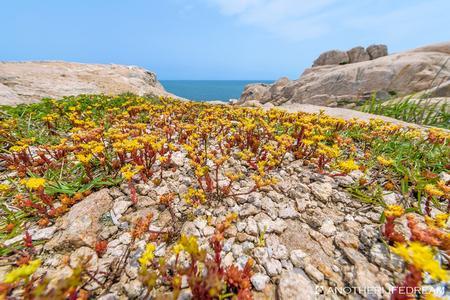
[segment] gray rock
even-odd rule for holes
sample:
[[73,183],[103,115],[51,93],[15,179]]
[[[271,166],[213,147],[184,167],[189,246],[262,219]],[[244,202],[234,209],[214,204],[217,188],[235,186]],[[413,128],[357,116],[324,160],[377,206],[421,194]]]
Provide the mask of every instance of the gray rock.
[[369,45],[366,50],[371,59],[375,59],[378,58],[389,55],[388,54],[388,50],[386,45]]
[[75,268],[79,266],[80,264],[87,263],[87,269],[92,272],[96,271],[98,267],[98,257],[96,252],[92,249],[88,247],[81,247],[71,253],[70,258],[70,267]]
[[321,233],[327,237],[329,237],[335,234],[336,232],[336,228],[332,219],[328,218],[326,218],[319,230],[320,232]]
[[349,58],[349,63],[354,63],[371,60],[369,55],[364,48],[365,47],[358,46],[360,47],[355,47],[347,51],[347,54]]
[[335,50],[331,50],[323,53],[314,61],[313,66],[313,67],[329,65],[337,65],[349,63],[349,57],[347,53],[343,51]]
[[281,275],[277,292],[278,299],[283,300],[316,300],[315,286],[305,275],[291,271],[284,271]]
[[[367,51],[374,59],[357,63],[341,65],[330,65],[306,69],[299,79],[290,81],[278,89],[272,89],[273,85],[247,85],[241,96],[241,102],[245,105],[247,100],[256,100],[261,103],[271,103],[275,105],[286,105],[287,108],[311,112],[319,111],[322,107],[313,109],[309,104],[324,106],[353,106],[362,100],[369,99],[375,90],[378,97],[385,99],[391,96],[389,92],[394,92],[399,96],[405,96],[429,89],[433,82],[446,82],[450,80],[450,68],[442,68],[442,62],[447,60],[450,56],[449,52],[450,42],[446,42],[404,52],[378,57],[386,54],[382,47],[369,47]],[[349,111],[335,112],[335,115],[342,115],[348,119],[356,115],[347,114]],[[337,63],[345,60],[346,53],[339,56],[343,58],[332,62]],[[443,95],[447,96],[448,90],[444,90]],[[321,64],[328,63],[324,60],[320,60]],[[334,113],[326,109],[327,114]],[[365,115],[358,112],[358,116]]]
[[295,267],[302,268],[304,268],[305,264],[305,259],[307,256],[307,254],[303,251],[299,249],[295,249],[297,250],[292,250],[290,253],[290,259],[292,263]]
[[73,63],[58,61],[41,61],[39,62],[0,62],[0,72],[2,79],[0,86],[1,104],[13,105],[21,103],[37,102],[46,97],[60,99],[65,96],[84,94],[98,94],[117,95],[129,92],[140,95],[148,94],[159,96],[174,96],[166,92],[157,79],[155,74],[140,67],[117,65]]
[[327,202],[330,197],[332,194],[333,190],[332,189],[332,185],[329,183],[325,183],[315,182],[309,185],[309,188],[310,186],[312,192],[317,198],[323,202]]
[[89,246],[94,245],[96,241],[101,228],[100,220],[103,215],[111,209],[113,199],[109,194],[107,189],[103,189],[90,195],[73,206],[67,214],[57,221],[57,226],[60,230],[55,235],[44,247],[48,249],[70,247],[79,247],[84,245]]
[[309,276],[312,279],[317,283],[322,282],[320,281],[324,280],[324,276],[317,268],[310,264],[307,264],[304,269],[305,271]]
[[267,275],[260,273],[256,273],[251,277],[251,281],[253,286],[257,291],[263,291],[266,285],[269,281],[270,279]]

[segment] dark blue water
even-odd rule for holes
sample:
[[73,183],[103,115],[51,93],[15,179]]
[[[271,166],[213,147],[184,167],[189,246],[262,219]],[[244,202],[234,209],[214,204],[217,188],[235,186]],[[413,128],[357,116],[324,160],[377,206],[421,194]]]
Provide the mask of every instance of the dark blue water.
[[199,80],[160,80],[161,83],[167,91],[181,97],[197,101],[208,101],[215,100],[228,101],[231,99],[239,99],[241,94],[244,89],[245,85],[252,83],[273,83],[273,80]]

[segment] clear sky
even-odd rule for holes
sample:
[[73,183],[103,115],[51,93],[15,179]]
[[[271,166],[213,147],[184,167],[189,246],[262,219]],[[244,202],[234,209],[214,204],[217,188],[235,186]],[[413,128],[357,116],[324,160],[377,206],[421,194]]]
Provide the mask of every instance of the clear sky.
[[282,76],[297,78],[321,52],[332,49],[348,49],[357,45],[367,46],[373,43],[387,43],[390,52],[396,52],[432,43],[450,40],[450,0],[226,0],[9,0],[2,0],[0,4],[0,60],[63,60],[80,62],[129,64],[142,66],[157,73],[159,79],[276,79]]

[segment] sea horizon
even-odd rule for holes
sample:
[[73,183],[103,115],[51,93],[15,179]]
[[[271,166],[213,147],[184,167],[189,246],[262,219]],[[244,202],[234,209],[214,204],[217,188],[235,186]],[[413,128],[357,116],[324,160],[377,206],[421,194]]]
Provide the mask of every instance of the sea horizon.
[[205,79],[201,80],[185,79],[182,80],[178,79],[173,80],[159,80],[165,89],[167,91],[181,97],[195,101],[213,101],[215,100],[228,102],[232,99],[239,99],[246,85],[254,83],[264,83],[268,84],[275,82],[275,80],[215,80]]

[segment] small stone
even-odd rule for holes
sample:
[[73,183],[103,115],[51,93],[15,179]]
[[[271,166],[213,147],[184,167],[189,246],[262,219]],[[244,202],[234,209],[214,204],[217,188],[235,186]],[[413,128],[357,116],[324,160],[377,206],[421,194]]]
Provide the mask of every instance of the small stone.
[[246,252],[250,251],[250,250],[254,249],[255,246],[252,242],[246,241],[241,244],[242,246],[243,251]]
[[277,244],[270,247],[272,250],[272,257],[276,259],[283,260],[288,259],[289,255],[287,247],[281,244]]
[[242,208],[239,213],[239,216],[242,217],[246,217],[254,215],[256,215],[259,211],[254,205],[246,203]]
[[383,194],[383,201],[384,201],[386,205],[396,205],[401,200],[401,196],[396,193],[392,192],[388,192],[388,193]]
[[301,250],[299,249],[295,250],[292,250],[290,254],[290,259],[291,261],[294,266],[300,268],[304,268],[305,264],[305,259],[307,256],[307,254]]
[[200,233],[196,226],[193,222],[186,222],[183,226],[181,230],[182,233],[188,236],[192,236],[199,237],[200,235]]
[[284,271],[281,275],[277,292],[278,299],[283,300],[315,300],[317,295],[316,294],[315,286],[305,275],[291,271]]
[[211,226],[207,226],[203,229],[203,233],[205,236],[209,236],[214,234],[215,230],[215,228]]
[[317,283],[322,282],[320,281],[324,280],[324,276],[317,268],[310,264],[307,264],[304,269],[307,274]]
[[232,247],[232,249],[233,257],[236,258],[242,255],[243,254],[243,250],[241,245],[237,244],[234,244]]
[[230,266],[232,265],[234,260],[233,258],[233,254],[230,252],[226,254],[222,261],[223,265],[226,267]]
[[245,229],[247,225],[245,222],[241,221],[240,221],[236,223],[236,227],[238,232],[243,232]]
[[123,288],[125,292],[128,297],[134,299],[139,297],[143,291],[144,290],[142,282],[139,280],[133,280],[123,285]]
[[129,245],[131,243],[132,237],[130,233],[126,232],[127,233],[122,234],[119,238],[120,243],[125,245]]
[[263,291],[266,285],[269,281],[270,279],[267,275],[260,273],[256,273],[251,277],[251,281],[253,286],[257,291]]
[[327,237],[329,237],[335,234],[336,232],[336,228],[334,225],[334,221],[328,218],[326,219],[325,219],[319,231],[324,235]]
[[70,258],[70,263],[71,268],[75,268],[79,266],[81,264],[87,262],[87,267],[89,271],[95,271],[97,270],[98,262],[98,257],[96,252],[92,249],[88,247],[81,247],[71,253]]
[[251,235],[256,236],[258,235],[258,229],[256,221],[252,218],[248,218],[247,221],[247,225],[245,229],[245,232]]
[[280,218],[286,219],[287,218],[291,218],[293,219],[298,217],[298,213],[295,208],[291,203],[287,203],[281,207],[278,214]]
[[203,230],[207,225],[207,221],[204,218],[200,217],[198,218],[197,218],[193,221],[196,226],[199,230]]
[[263,262],[263,265],[268,275],[272,277],[277,275],[281,273],[282,267],[281,263],[279,260],[271,258],[267,259],[266,258]]
[[161,243],[163,244],[158,245],[155,250],[154,253],[155,256],[158,257],[164,257],[166,252],[166,243]]
[[332,189],[332,185],[329,183],[325,183],[315,182],[309,185],[313,194],[315,196],[321,201],[326,203],[332,194],[333,190]]

